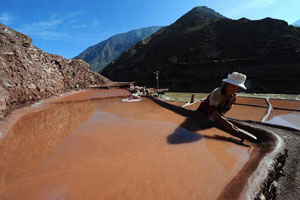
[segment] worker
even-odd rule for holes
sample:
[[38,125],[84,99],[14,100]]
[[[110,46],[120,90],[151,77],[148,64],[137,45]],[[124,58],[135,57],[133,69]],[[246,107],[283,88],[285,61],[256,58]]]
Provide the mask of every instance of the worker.
[[209,119],[212,121],[216,121],[220,123],[224,126],[227,131],[235,133],[243,132],[243,131],[227,120],[224,116],[225,113],[231,109],[232,105],[236,100],[236,94],[242,89],[246,90],[245,82],[246,80],[246,75],[236,72],[232,72],[234,73],[229,74],[227,78],[222,80],[221,87],[214,89],[206,98],[200,105],[197,110],[198,111],[204,112],[209,114]]

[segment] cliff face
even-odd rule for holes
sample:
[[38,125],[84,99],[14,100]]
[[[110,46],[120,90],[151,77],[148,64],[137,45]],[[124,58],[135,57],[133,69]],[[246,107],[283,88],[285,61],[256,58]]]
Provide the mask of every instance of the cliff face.
[[90,71],[90,67],[86,62],[77,60],[71,60],[63,58],[61,56],[49,54],[33,46],[31,38],[8,27],[0,23],[0,117],[4,115],[11,110],[20,106],[23,105],[29,104],[50,96],[68,91],[86,88],[91,84],[98,84],[112,82],[103,76],[94,72]]
[[[144,43],[139,43],[121,55],[120,59],[105,68],[102,74],[114,80],[123,81],[135,81],[141,85],[146,85],[152,87],[156,85],[154,71],[159,70],[160,87],[169,87],[171,91],[178,91],[209,92],[216,87],[219,86],[222,79],[227,77],[227,74],[236,71],[244,73],[248,76],[246,84],[249,92],[274,93],[300,93],[300,29],[292,26],[283,21],[269,18],[253,21],[245,19],[235,20],[227,19],[216,14],[212,10],[201,7],[201,9],[194,9],[182,17],[173,24],[159,31],[150,39]],[[190,20],[196,19],[194,23]]]
[[126,50],[131,47],[138,42],[146,38],[161,28],[160,26],[154,26],[131,31],[129,32],[115,35],[106,40],[95,45],[90,47],[74,58],[77,59],[81,59],[87,62],[92,66],[92,70],[98,72],[102,70],[105,66],[116,59]]

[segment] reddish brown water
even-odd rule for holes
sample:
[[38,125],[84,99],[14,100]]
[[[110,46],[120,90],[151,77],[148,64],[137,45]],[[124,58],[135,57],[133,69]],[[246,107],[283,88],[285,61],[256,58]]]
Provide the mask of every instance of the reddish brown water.
[[268,107],[268,104],[265,98],[259,98],[243,97],[237,97],[236,103],[239,104],[257,105],[262,106]]
[[292,109],[300,111],[300,101],[290,100],[284,100],[274,99],[270,99],[270,102],[274,108],[283,108]]
[[[267,123],[288,127],[300,130],[300,101],[290,100],[269,99],[269,101],[273,108],[269,114],[264,122]],[[241,105],[234,105],[233,108],[225,115],[234,118],[246,120],[261,121],[267,113],[268,109],[267,108],[263,108]],[[250,105],[256,105],[265,106],[263,101],[260,99],[256,100],[255,98],[248,98],[244,97],[241,102]],[[284,110],[289,109],[291,110]]]
[[[242,105],[238,105],[234,104],[232,107],[226,114],[227,117],[239,119],[244,120],[246,120],[261,121],[262,119],[266,114],[268,109],[267,108],[259,107],[254,107],[250,105],[258,105],[254,103],[259,103],[262,101],[257,101],[259,102],[251,102],[254,104]],[[184,107],[191,110],[195,110],[199,107],[200,103],[200,102],[186,107]],[[245,99],[243,99],[243,102],[246,103]]]
[[244,120],[261,121],[266,114],[268,109],[266,108],[254,107],[250,106],[238,105],[233,105],[232,109],[227,112],[226,115],[228,117]]
[[53,98],[43,101],[46,103],[60,103],[77,102],[89,100],[99,100],[115,98],[119,98],[126,97],[130,95],[130,92],[124,89],[120,89],[117,88],[113,89],[101,89],[103,90],[95,89],[90,89],[79,92],[72,92],[57,98]]
[[[59,102],[68,102],[70,103],[52,104],[56,101],[27,110],[22,110],[22,116],[12,127],[0,142],[0,199],[10,200],[21,199],[165,199],[216,199],[222,192],[225,187],[236,175],[250,158],[253,147],[248,147],[235,144],[225,139],[231,136],[221,130],[214,128],[190,131],[184,128],[183,124],[187,123],[187,118],[160,106],[148,99],[133,103],[123,102],[118,98],[95,101],[82,101],[96,97],[103,96],[103,90],[90,90],[65,97],[59,98]],[[112,90],[115,96],[126,95],[123,91]],[[9,119],[13,120],[14,114]]]

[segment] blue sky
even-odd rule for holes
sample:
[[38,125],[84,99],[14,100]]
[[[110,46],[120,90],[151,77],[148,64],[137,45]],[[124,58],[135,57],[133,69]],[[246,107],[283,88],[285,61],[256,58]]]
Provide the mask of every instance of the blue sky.
[[169,25],[175,21],[181,16],[196,6],[206,6],[211,8],[228,18],[237,19],[244,17],[255,20],[270,17],[287,21],[290,24],[300,19],[300,0],[211,0],[87,0],[83,1],[75,0],[70,1],[64,0],[6,0],[1,2],[0,13],[0,22],[31,37],[35,46],[49,53],[57,54],[67,58],[72,58],[80,53],[88,47],[104,40],[115,34],[150,26],[162,26]]

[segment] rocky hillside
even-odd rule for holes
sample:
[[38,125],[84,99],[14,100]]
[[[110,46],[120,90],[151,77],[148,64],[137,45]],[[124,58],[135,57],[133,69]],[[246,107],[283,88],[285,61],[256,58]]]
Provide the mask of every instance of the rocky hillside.
[[87,88],[90,84],[107,83],[111,81],[103,76],[94,72],[90,71],[90,67],[86,62],[77,60],[71,60],[63,58],[61,56],[49,54],[33,46],[31,38],[8,27],[0,23],[0,118],[11,110],[20,106],[35,102],[42,99],[50,96],[68,91],[81,89],[82,88]]
[[152,87],[156,86],[154,71],[159,70],[159,79],[161,87],[166,87],[173,91],[209,92],[220,84],[221,79],[225,78],[229,72],[238,71],[244,73],[248,76],[247,82],[248,92],[279,93],[300,93],[300,29],[289,25],[284,21],[269,18],[253,21],[243,18],[239,20],[233,20],[225,18],[212,10],[205,7],[196,7],[178,20],[173,24],[160,30],[146,41],[141,42],[121,55],[121,57],[114,63],[106,67],[102,73],[113,80],[126,81],[135,81],[140,85],[144,85]]
[[87,62],[92,66],[92,70],[98,72],[102,70],[106,65],[115,60],[126,50],[131,47],[138,42],[146,38],[161,28],[160,26],[154,26],[135,30],[129,32],[115,35],[106,40],[88,48],[77,56],[76,55],[75,59],[81,59]]

